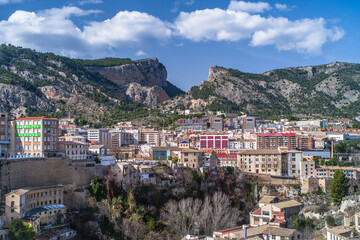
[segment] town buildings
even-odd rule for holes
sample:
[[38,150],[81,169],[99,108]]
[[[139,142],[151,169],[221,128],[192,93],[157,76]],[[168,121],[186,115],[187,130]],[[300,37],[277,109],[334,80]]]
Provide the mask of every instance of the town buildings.
[[272,240],[272,239],[279,240],[285,239],[290,240],[300,240],[304,239],[303,234],[296,230],[268,225],[264,225],[253,227],[249,227],[245,225],[243,226],[227,229],[214,231],[213,236],[214,239],[237,239],[241,240],[250,239],[259,240],[257,239]]
[[303,206],[302,204],[294,200],[284,201],[279,201],[275,198],[271,198],[270,196],[266,196],[261,199],[259,203],[259,207],[250,213],[250,226],[272,225],[274,226],[285,227],[289,226],[291,221],[292,216],[297,215],[301,210]]

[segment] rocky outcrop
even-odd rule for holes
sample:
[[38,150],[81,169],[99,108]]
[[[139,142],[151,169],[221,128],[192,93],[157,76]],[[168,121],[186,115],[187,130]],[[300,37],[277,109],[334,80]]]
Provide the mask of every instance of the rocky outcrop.
[[15,116],[26,115],[26,108],[29,107],[36,106],[40,110],[47,111],[55,109],[49,102],[42,98],[29,91],[27,91],[21,87],[8,84],[4,84],[0,83],[0,110],[8,111]]
[[143,86],[138,83],[130,83],[130,84],[126,92],[127,96],[134,101],[141,102],[146,104],[150,106],[152,106],[165,101],[169,99],[169,97],[166,93],[164,89],[160,88],[159,86],[155,86],[149,87]]
[[128,87],[132,83],[137,83],[146,86],[150,87],[154,86],[158,86],[162,88],[167,86],[167,72],[165,67],[159,62],[157,58],[150,58],[152,59],[147,59],[135,61],[133,64],[128,64],[117,66],[102,67],[94,66],[87,66],[86,68],[90,71],[97,72],[114,83],[120,87]]

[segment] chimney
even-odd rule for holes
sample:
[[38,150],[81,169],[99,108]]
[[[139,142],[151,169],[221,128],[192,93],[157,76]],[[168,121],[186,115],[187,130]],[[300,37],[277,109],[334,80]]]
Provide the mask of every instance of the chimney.
[[248,225],[243,225],[244,233],[244,239],[248,238],[247,237],[247,231]]
[[351,222],[351,217],[349,215],[345,215],[344,218],[344,222],[343,223],[344,227],[349,227]]

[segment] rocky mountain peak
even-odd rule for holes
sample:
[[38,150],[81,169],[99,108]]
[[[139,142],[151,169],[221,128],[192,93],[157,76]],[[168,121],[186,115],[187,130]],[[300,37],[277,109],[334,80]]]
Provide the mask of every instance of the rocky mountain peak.
[[217,66],[213,67],[210,67],[209,71],[208,80],[209,81],[211,81],[215,79],[219,76],[226,73],[228,71],[225,68]]
[[167,86],[167,72],[165,67],[159,62],[157,58],[151,58],[147,59],[139,60],[133,62],[132,64],[127,64],[115,66],[86,66],[87,70],[100,73],[104,77],[111,81],[120,87],[128,87],[130,83],[134,82],[146,86],[150,87],[154,86],[165,87]]

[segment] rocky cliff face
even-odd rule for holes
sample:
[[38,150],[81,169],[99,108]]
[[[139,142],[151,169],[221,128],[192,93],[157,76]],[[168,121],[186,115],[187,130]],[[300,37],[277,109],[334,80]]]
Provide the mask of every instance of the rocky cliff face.
[[142,102],[148,105],[152,106],[165,101],[169,99],[169,97],[165,91],[165,90],[161,88],[158,86],[149,87],[143,86],[138,83],[130,83],[130,84],[126,92],[126,95],[133,100],[138,102]]
[[6,84],[0,83],[0,109],[3,111],[10,111],[13,115],[18,116],[25,113],[27,107],[32,106],[36,106],[40,109],[47,111],[53,110],[55,108],[44,99],[18,86],[15,86],[10,84]]
[[167,72],[165,67],[159,62],[157,58],[150,58],[152,59],[147,59],[135,61],[131,64],[127,64],[119,66],[100,67],[96,66],[85,66],[90,71],[97,72],[120,87],[128,87],[132,83],[137,83],[141,85],[150,87],[154,86],[158,86],[162,88],[167,86]]

